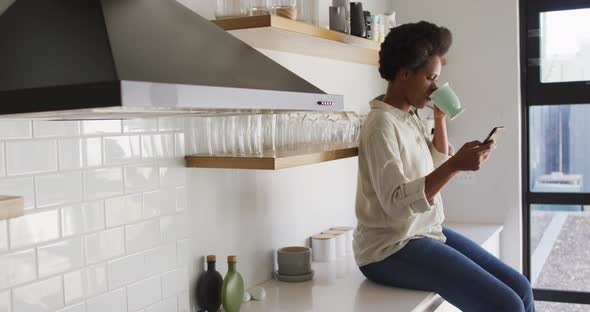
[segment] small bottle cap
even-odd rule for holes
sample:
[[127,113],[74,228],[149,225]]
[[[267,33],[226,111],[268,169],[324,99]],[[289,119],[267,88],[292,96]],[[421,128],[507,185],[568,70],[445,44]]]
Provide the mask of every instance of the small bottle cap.
[[232,256],[228,256],[227,258],[227,262],[230,263],[237,263],[237,256],[233,255]]
[[216,262],[216,256],[214,255],[208,255],[207,258],[207,262]]

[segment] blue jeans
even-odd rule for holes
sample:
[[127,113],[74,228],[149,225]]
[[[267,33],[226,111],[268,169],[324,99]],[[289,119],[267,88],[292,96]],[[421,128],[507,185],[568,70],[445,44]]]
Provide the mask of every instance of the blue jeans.
[[413,239],[399,251],[383,260],[360,267],[361,272],[369,279],[377,283],[390,286],[436,292],[444,299],[465,312],[475,311],[480,312],[490,311],[497,312],[517,312],[524,311],[531,312],[535,310],[531,286],[528,280],[521,274],[513,269],[472,241],[461,235],[443,226],[443,233],[447,238],[446,243],[427,238]]

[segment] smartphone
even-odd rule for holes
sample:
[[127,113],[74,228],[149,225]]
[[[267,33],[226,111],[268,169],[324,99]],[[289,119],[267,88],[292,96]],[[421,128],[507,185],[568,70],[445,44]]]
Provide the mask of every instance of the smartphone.
[[482,144],[486,144],[490,142],[491,140],[495,140],[498,136],[498,135],[504,131],[504,127],[502,126],[497,126],[499,127],[494,127],[490,132],[489,134],[483,142]]

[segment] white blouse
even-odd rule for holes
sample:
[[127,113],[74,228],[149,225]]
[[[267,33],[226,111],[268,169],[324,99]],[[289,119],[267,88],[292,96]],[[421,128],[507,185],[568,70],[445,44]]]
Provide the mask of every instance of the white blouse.
[[422,237],[429,237],[445,243],[446,238],[442,233],[442,224],[444,220],[443,205],[440,194],[436,194],[432,202],[428,202],[425,195],[425,177],[452,155],[452,148],[449,144],[450,155],[442,154],[435,148],[425,127],[413,112],[406,112],[378,100],[370,101],[371,110],[361,129],[359,148],[359,163],[356,202],[356,215],[358,222],[355,230],[353,247],[357,265],[361,266],[382,260],[401,249],[409,240]]

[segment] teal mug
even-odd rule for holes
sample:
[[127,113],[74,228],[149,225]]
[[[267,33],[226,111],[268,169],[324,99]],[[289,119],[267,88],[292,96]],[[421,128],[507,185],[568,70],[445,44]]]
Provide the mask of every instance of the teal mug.
[[461,103],[458,97],[450,87],[448,83],[446,83],[440,87],[436,90],[430,95],[430,99],[434,101],[434,104],[452,120],[462,113],[465,109],[461,107]]

